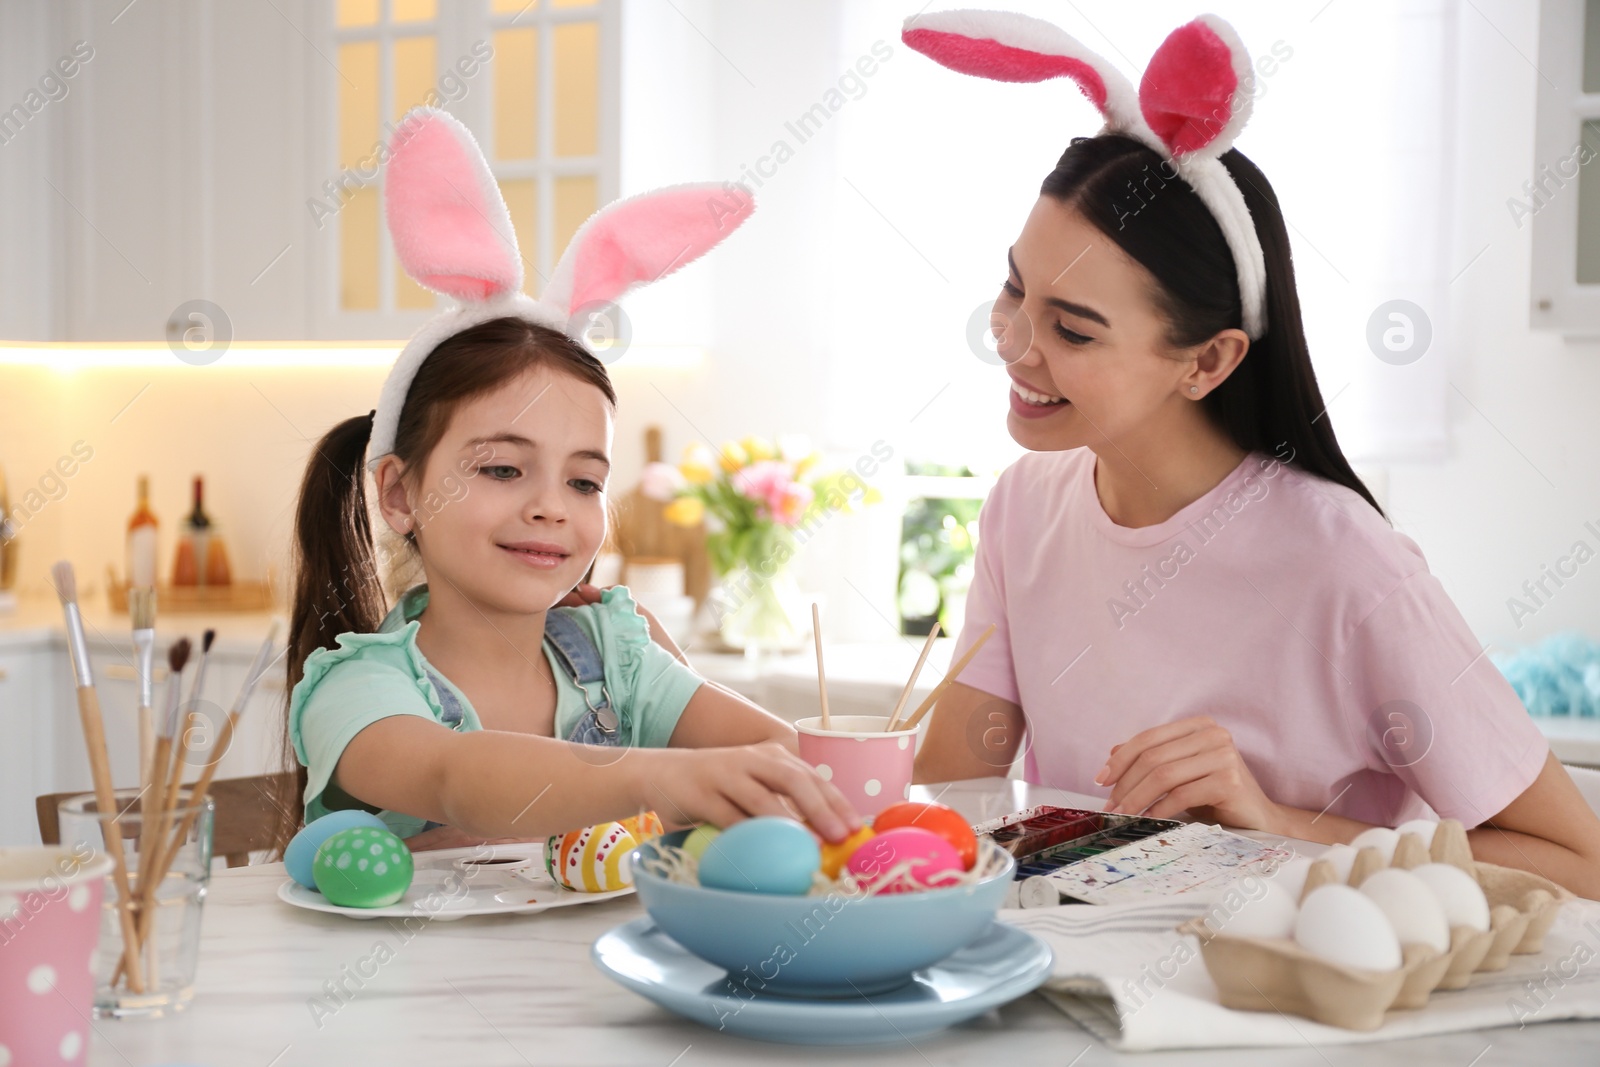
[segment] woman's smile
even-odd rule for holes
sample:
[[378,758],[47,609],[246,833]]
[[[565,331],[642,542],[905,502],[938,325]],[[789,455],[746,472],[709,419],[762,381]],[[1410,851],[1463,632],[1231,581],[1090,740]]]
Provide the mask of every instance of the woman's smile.
[[1025,418],[1040,418],[1049,416],[1069,406],[1069,402],[1063,397],[1035,391],[1013,376],[1009,396],[1012,411]]

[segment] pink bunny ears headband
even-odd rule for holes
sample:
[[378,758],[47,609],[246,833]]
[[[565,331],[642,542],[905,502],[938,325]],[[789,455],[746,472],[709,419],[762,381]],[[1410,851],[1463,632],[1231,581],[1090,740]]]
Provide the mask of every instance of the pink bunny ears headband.
[[1159,153],[1197,194],[1219,223],[1236,265],[1244,331],[1255,341],[1266,331],[1264,254],[1241,190],[1218,157],[1228,150],[1250,116],[1255,72],[1240,40],[1228,22],[1205,14],[1172,32],[1152,57],[1137,91],[1125,76],[1064,31],[1048,22],[1018,13],[960,10],[912,16],[906,20],[901,37],[907,46],[956,71],[999,81],[1036,82],[1067,76],[1100,111],[1106,123],[1101,132],[1132,136]]
[[748,196],[729,196],[720,185],[709,183],[675,185],[614,202],[593,215],[578,229],[537,301],[522,293],[523,267],[507,208],[482,154],[468,130],[446,111],[419,107],[406,114],[391,140],[386,181],[386,215],[395,250],[406,273],[426,289],[454,298],[459,304],[430,320],[405,346],[382,387],[367,452],[367,470],[393,450],[401,410],[418,369],[440,343],[467,328],[501,317],[518,318],[574,336],[584,311],[615,302],[636,286],[656,281],[712,249],[748,218],[755,205]]

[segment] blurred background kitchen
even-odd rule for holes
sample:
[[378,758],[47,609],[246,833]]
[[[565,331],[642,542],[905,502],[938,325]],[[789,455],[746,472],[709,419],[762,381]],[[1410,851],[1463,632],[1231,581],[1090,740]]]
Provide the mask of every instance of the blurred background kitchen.
[[[401,274],[382,226],[381,144],[408,107],[433,102],[460,117],[484,144],[527,258],[530,293],[585,216],[616,197],[690,179],[739,183],[757,197],[758,213],[718,254],[637,295],[594,331],[621,394],[613,487],[620,525],[600,577],[635,584],[705,670],[792,718],[812,712],[815,694],[806,612],[822,603],[835,709],[879,712],[894,699],[932,622],[959,629],[980,500],[1017,449],[1005,432],[1006,383],[986,331],[1006,252],[1067,136],[1096,130],[1094,113],[1067,84],[997,85],[956,77],[904,49],[897,34],[912,5],[881,0],[5,0],[0,5],[0,595],[0,845],[35,841],[34,797],[89,786],[50,564],[75,563],[121,779],[136,777],[133,660],[125,598],[131,539],[155,537],[161,651],[178,636],[218,630],[204,701],[230,701],[273,614],[284,615],[293,502],[312,442],[337,421],[370,410],[396,351],[435,303]],[[1256,56],[1256,114],[1239,146],[1273,179],[1287,215],[1328,419],[1398,528],[1416,540],[1473,629],[1572,762],[1600,763],[1600,475],[1600,177],[1600,5],[1573,0],[1232,1],[1217,6]],[[745,553],[684,497],[725,465],[775,463],[819,503],[841,491],[849,507],[822,507],[802,529],[756,531],[794,545],[792,561],[760,582],[796,626],[731,625]],[[1059,24],[1133,73],[1196,5],[1006,1]],[[272,770],[283,694],[274,671],[221,767],[224,778]],[[931,687],[949,656],[942,646],[921,686]]]

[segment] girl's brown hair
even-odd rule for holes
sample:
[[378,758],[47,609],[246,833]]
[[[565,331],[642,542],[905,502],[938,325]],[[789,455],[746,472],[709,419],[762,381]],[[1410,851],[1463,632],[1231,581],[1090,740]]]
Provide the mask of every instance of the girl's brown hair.
[[[307,772],[295,755],[289,733],[288,712],[293,689],[303,679],[305,662],[314,650],[335,648],[338,634],[375,632],[388,612],[365,486],[365,461],[372,428],[371,413],[339,422],[315,445],[302,481],[295,517],[294,592],[288,640],[287,677],[280,756],[283,768],[296,774],[296,793],[282,799],[274,846],[279,855],[302,823]],[[419,367],[399,416],[394,453],[403,466],[403,478],[416,488],[428,457],[441,438],[460,404],[493,391],[534,368],[549,368],[596,387],[615,406],[616,394],[604,365],[573,339],[558,331],[508,316],[478,324],[443,341]],[[416,561],[415,533],[407,533],[402,551]]]

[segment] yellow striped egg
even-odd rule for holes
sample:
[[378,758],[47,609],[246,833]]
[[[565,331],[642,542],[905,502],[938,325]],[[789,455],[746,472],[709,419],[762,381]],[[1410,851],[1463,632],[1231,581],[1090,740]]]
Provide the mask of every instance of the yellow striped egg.
[[625,869],[623,860],[640,843],[623,823],[608,822],[549,838],[546,847],[546,868],[551,877],[559,884],[569,889],[587,892],[604,892],[625,888],[632,884],[631,873]]

